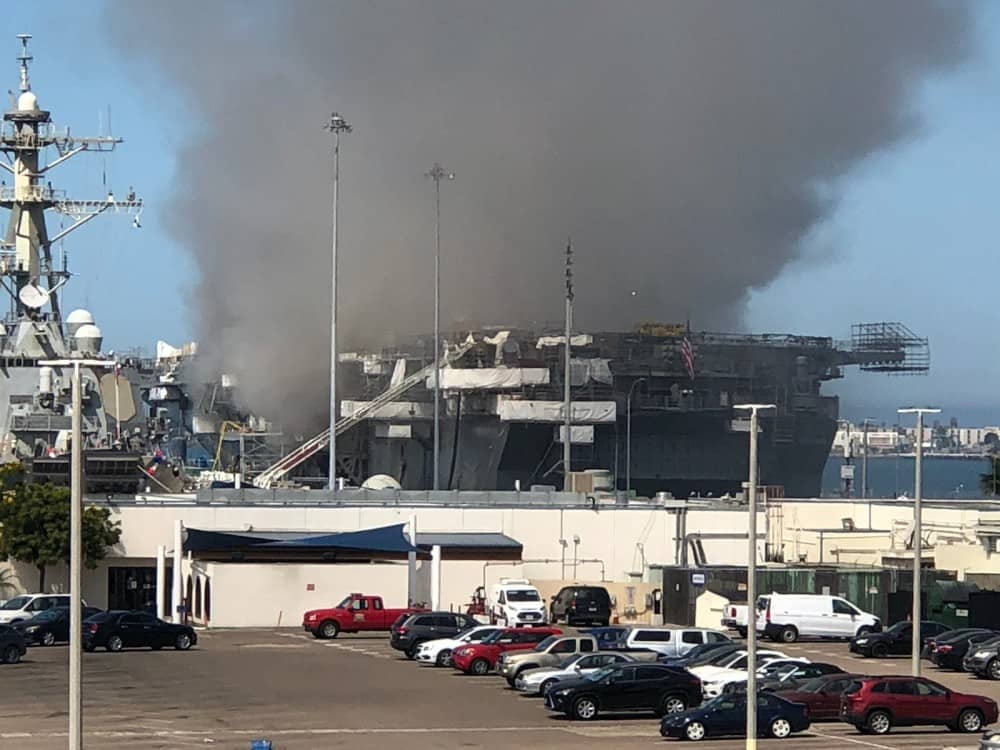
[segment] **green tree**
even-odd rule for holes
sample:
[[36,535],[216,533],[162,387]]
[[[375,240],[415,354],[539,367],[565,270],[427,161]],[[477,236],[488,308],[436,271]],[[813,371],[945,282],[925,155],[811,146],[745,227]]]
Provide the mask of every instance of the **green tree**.
[[993,496],[1000,495],[1000,454],[994,454],[988,457],[990,465],[988,471],[980,475],[980,485],[981,489],[985,494]]
[[[68,488],[51,485],[18,482],[11,488],[6,490],[0,503],[0,558],[9,558],[36,566],[39,572],[39,591],[45,591],[46,567],[61,563],[69,564],[70,548],[70,493]],[[84,564],[92,569],[105,557],[108,549],[119,542],[121,534],[120,523],[111,521],[110,509],[89,506],[83,510],[82,525]]]

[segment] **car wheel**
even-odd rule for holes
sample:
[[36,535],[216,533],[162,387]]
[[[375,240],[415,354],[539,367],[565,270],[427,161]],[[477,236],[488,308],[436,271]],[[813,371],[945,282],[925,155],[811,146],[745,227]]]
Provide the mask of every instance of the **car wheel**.
[[870,651],[872,656],[876,658],[886,658],[888,655],[888,646],[883,643],[877,643],[872,646]]
[[340,631],[340,625],[335,621],[328,620],[322,623],[318,631],[318,637],[325,639],[331,639],[336,638]]
[[547,692],[552,686],[559,681],[555,679],[548,679],[541,683],[539,691],[542,696],[545,696]]
[[772,737],[781,739],[787,737],[791,734],[792,730],[790,722],[786,719],[782,717],[772,720],[770,727],[770,733]]
[[991,659],[986,668],[985,673],[987,677],[993,680],[1000,680],[1000,658],[996,658]]
[[489,662],[485,659],[479,658],[474,660],[470,666],[470,672],[477,675],[486,675],[488,672],[490,667]]
[[685,728],[685,735],[688,740],[693,741],[698,741],[704,738],[706,734],[705,726],[701,722],[693,721],[688,724]]
[[597,717],[598,711],[597,705],[595,699],[588,697],[577,698],[573,705],[573,716],[578,719],[586,721],[592,720]]
[[661,714],[665,715],[683,712],[687,710],[687,703],[683,696],[676,695],[666,696],[661,705]]
[[189,634],[185,633],[177,634],[174,644],[175,650],[187,651],[191,646],[191,638]]
[[113,634],[108,639],[105,646],[105,649],[110,652],[118,652],[122,650],[123,646],[122,638],[118,634]]
[[779,636],[781,642],[788,643],[795,643],[798,637],[798,631],[792,626],[786,626],[781,629]]
[[42,645],[46,646],[50,646],[54,645],[56,640],[53,632],[49,631],[44,633],[41,640]]
[[2,654],[2,662],[9,664],[17,664],[20,660],[21,656],[19,648],[15,645],[12,644],[5,648]]
[[977,709],[965,709],[959,715],[957,724],[959,729],[964,732],[971,733],[979,732],[982,728],[984,724],[983,716]]
[[435,661],[436,666],[440,667],[444,667],[448,666],[451,660],[451,653],[452,653],[450,649],[442,649],[438,654]]
[[868,715],[865,727],[870,734],[883,735],[889,732],[892,726],[891,719],[888,713],[882,710],[875,710]]
[[416,659],[417,651],[424,641],[417,641],[404,651],[406,656],[410,661]]

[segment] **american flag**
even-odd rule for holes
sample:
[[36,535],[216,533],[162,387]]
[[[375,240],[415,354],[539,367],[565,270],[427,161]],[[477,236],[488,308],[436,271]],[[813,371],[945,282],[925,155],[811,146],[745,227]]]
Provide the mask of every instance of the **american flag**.
[[695,358],[693,349],[689,340],[686,336],[682,343],[681,350],[685,366],[691,380],[694,380],[695,376],[694,362]]

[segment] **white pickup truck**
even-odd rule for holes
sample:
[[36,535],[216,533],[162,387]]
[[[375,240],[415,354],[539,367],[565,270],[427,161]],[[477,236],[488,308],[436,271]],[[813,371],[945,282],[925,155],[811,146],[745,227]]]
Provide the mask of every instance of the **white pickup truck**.
[[723,609],[723,615],[721,621],[722,627],[732,630],[736,630],[739,635],[745,638],[747,635],[748,611],[748,605],[745,603],[727,603]]

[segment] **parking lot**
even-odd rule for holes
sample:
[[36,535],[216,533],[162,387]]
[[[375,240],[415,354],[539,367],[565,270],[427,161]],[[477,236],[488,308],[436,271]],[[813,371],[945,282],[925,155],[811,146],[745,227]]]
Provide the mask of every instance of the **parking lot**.
[[[142,650],[117,654],[100,652],[84,655],[86,744],[91,748],[248,748],[252,738],[271,738],[277,750],[350,747],[355,749],[460,747],[500,750],[528,747],[563,748],[635,748],[680,743],[659,738],[657,721],[650,717],[608,718],[588,723],[572,722],[544,711],[540,700],[517,695],[500,678],[463,676],[450,670],[417,666],[390,649],[386,635],[342,636],[333,641],[319,641],[294,629],[203,632],[198,647],[188,652]],[[32,648],[21,665],[0,667],[0,748],[40,750],[66,748],[67,694],[66,647]],[[825,723],[791,739],[761,741],[767,747],[801,748],[846,747],[905,750],[978,747],[978,737],[934,729],[895,729],[886,737],[872,738],[840,723]],[[787,653],[839,664],[846,670],[880,674],[908,674],[909,659],[868,660],[850,656],[844,643],[801,643],[783,648]],[[961,673],[941,672],[925,661],[925,674],[954,689],[1000,698],[1000,682],[979,680]],[[743,747],[743,740],[705,740],[698,747],[717,748]]]

